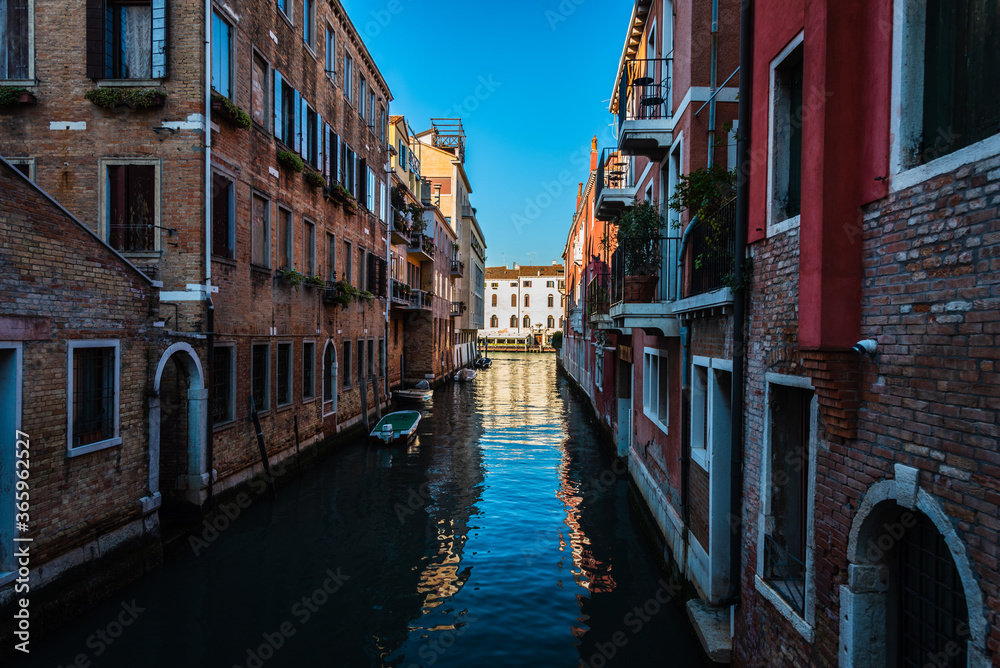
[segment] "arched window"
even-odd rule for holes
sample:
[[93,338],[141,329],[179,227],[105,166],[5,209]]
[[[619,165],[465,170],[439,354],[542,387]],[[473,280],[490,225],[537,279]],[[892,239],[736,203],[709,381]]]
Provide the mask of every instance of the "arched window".
[[548,294],[548,307],[553,309],[554,305],[554,297],[551,293],[549,296]]
[[[490,323],[490,327],[494,329],[498,328],[498,325],[499,321],[498,316],[494,315],[492,315]],[[495,295],[494,297],[494,302],[495,300]]]
[[497,294],[494,293],[492,296],[492,306],[497,308],[498,304],[498,298]]
[[516,315],[512,315],[510,319],[510,327],[512,328],[516,328],[517,326],[517,319]]
[[[556,328],[555,327],[555,320],[553,316],[548,316],[547,323],[547,328],[552,329]],[[551,297],[550,295],[550,299],[551,301]]]
[[517,306],[517,295],[512,293],[511,298],[511,306],[516,308]]
[[559,329],[563,329],[563,318],[564,317],[560,316],[559,321]]
[[527,308],[530,306],[530,297],[527,293],[524,296],[524,307]]
[[328,341],[324,351],[323,362],[323,412],[325,416],[337,412],[337,378],[338,374],[336,356],[336,347],[332,341]]
[[523,327],[527,329],[528,328],[530,328],[530,319],[528,315],[523,316]]

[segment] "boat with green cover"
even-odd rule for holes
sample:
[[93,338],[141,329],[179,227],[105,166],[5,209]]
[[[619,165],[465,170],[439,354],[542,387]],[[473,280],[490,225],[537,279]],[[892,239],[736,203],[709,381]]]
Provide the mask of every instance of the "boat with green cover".
[[370,442],[374,444],[395,445],[406,445],[415,438],[417,428],[422,414],[418,411],[398,411],[387,414],[379,421],[370,434]]

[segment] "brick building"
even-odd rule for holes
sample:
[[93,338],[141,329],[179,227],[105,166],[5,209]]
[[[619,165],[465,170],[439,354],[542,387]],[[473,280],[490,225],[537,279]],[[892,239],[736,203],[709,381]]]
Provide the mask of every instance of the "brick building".
[[[74,0],[67,5],[28,3],[7,30],[26,25],[32,37],[21,48],[28,67],[6,72],[7,81],[27,86],[38,104],[5,110],[0,152],[26,166],[37,182],[128,260],[163,285],[159,298],[166,329],[186,346],[165,351],[159,376],[170,391],[151,414],[150,440],[177,455],[162,467],[164,506],[196,505],[262,471],[252,448],[251,398],[258,411],[270,459],[277,461],[295,450],[293,423],[306,447],[360,422],[363,406],[386,401],[388,385],[399,382],[399,345],[387,350],[388,219],[387,144],[389,89],[339,2],[235,2],[214,4],[175,2],[120,3],[101,0]],[[179,426],[160,434],[160,422]]]
[[[166,391],[157,361],[169,350],[190,349],[184,341],[164,334],[157,285],[6,161],[0,159],[0,261],[4,273],[0,287],[0,613],[9,620],[25,591],[16,592],[19,565],[14,548],[27,545],[30,557],[31,619],[35,630],[66,613],[53,599],[53,589],[72,592],[81,601],[94,601],[110,590],[136,577],[161,559],[159,515],[161,481],[157,470],[174,455],[150,438],[152,408]],[[22,504],[26,501],[28,530],[18,530],[15,519],[26,508],[15,508],[15,482],[27,483],[27,490],[17,489]],[[12,649],[14,624],[0,626],[0,656]],[[28,468],[15,467],[15,442],[22,431]],[[33,539],[31,543],[13,543],[16,536]],[[203,391],[193,383],[189,392]],[[27,469],[27,480],[17,473]]]
[[480,331],[479,338],[488,341],[488,345],[521,349],[527,346],[548,346],[555,331],[562,329],[565,285],[563,266],[553,262],[552,265],[521,266],[514,262],[513,268],[503,267],[486,267],[486,328]]

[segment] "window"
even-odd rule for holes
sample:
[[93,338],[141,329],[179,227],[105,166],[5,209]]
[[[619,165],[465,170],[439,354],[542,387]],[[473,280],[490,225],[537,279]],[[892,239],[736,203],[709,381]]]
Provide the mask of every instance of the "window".
[[810,381],[805,378],[767,374],[764,466],[762,483],[764,522],[758,566],[763,568],[761,575],[775,594],[800,618],[805,618],[807,579],[811,557],[807,552],[808,536],[811,529],[812,466],[810,441],[815,436],[816,404]]
[[364,361],[365,349],[363,340],[358,340],[356,349],[357,361],[357,375],[359,386],[364,390],[365,380],[365,365]]
[[119,429],[120,344],[116,341],[70,341],[69,346],[69,449],[70,457],[117,445],[121,442]]
[[709,443],[708,408],[708,382],[710,370],[707,363],[700,360],[695,360],[692,368],[693,372],[691,378],[691,428],[690,438],[691,460],[708,471],[708,447]]
[[315,224],[308,221],[304,221],[303,258],[303,271],[307,277],[313,277],[317,275],[315,245]]
[[270,344],[263,343],[261,344],[253,344],[251,350],[251,396],[253,404],[259,414],[269,410]]
[[301,141],[299,135],[299,124],[301,120],[301,95],[286,81],[278,70],[273,70],[274,96],[274,134],[276,138],[297,151],[301,150]]
[[325,64],[326,73],[331,79],[335,81],[336,63],[336,33],[330,27],[326,27],[326,41]]
[[358,109],[360,117],[364,120],[366,117],[366,103],[368,94],[367,89],[367,82],[365,76],[359,77],[358,102]]
[[277,349],[277,404],[279,408],[292,403],[292,393],[291,389],[292,377],[292,343],[279,343]]
[[262,196],[255,194],[252,199],[251,240],[251,264],[261,267],[270,267],[270,202]]
[[374,86],[369,90],[368,111],[367,119],[369,128],[374,131],[375,125],[376,99],[376,95],[374,91]]
[[269,106],[271,97],[269,85],[269,66],[265,60],[255,53],[253,59],[251,77],[251,117],[254,122],[266,129],[270,129],[270,113]]
[[293,258],[292,254],[294,245],[293,240],[293,233],[292,212],[279,205],[278,210],[279,227],[278,232],[278,254],[277,261],[279,270],[291,270],[293,267]]
[[530,319],[528,315],[523,316],[523,327],[526,329],[530,328]]
[[217,11],[213,11],[212,38],[212,88],[218,93],[228,98],[233,98],[233,70],[231,66],[233,45],[233,28]]
[[599,389],[603,389],[604,367],[604,353],[603,348],[598,347],[595,352],[595,360],[593,380],[594,380],[594,385]]
[[519,287],[518,286],[518,283],[515,281],[510,283],[510,287],[515,288]]
[[554,308],[554,296],[550,294],[549,296],[548,294],[547,302],[548,308]]
[[554,288],[555,286],[555,282],[553,281],[547,281],[546,283],[546,287],[549,288]]
[[555,325],[555,320],[553,316],[548,316],[547,321],[547,328],[550,329],[554,329]]
[[526,280],[526,281],[523,282],[523,287],[531,287],[531,281]]
[[492,296],[491,301],[491,306],[493,307],[497,307],[498,305],[498,296],[495,292]]
[[529,308],[530,306],[530,295],[526,294],[525,294],[523,298],[524,304],[524,308]]
[[352,363],[351,352],[352,345],[351,341],[343,341],[343,367],[344,371],[343,378],[343,388],[350,388],[352,383],[351,374],[352,370],[351,361]]
[[494,282],[490,284],[491,289],[495,289],[494,290],[498,289],[499,284],[496,282]]
[[370,167],[366,167],[367,175],[366,202],[366,208],[370,211],[374,213],[376,205],[376,177],[374,172]]
[[89,3],[86,15],[87,51],[87,77],[94,79],[139,79],[162,78],[167,76],[167,23],[166,0],[107,0],[102,9],[94,3]]
[[384,339],[379,339],[379,369],[381,377],[386,378],[387,376],[387,355],[385,341]]
[[517,295],[512,293],[511,298],[511,307],[517,308]]
[[379,139],[381,144],[385,145],[387,140],[388,126],[388,116],[385,108],[381,103],[379,106]]
[[28,178],[33,181],[35,180],[35,158],[33,157],[16,158],[12,157],[6,157],[7,161],[18,171]]
[[559,329],[562,329],[563,327],[563,318],[561,315],[559,318],[558,325]]
[[303,401],[315,399],[315,342],[308,341],[303,343],[302,362],[302,395]]
[[517,316],[513,314],[510,318],[510,328],[517,328]]
[[368,376],[371,378],[376,376],[376,363],[374,346],[375,344],[374,340],[370,339],[367,343]]
[[123,162],[104,159],[105,195],[104,216],[108,243],[118,251],[129,252],[156,251],[158,245],[155,233],[159,218],[159,198],[158,187],[159,161],[145,161]]
[[404,173],[407,172],[408,168],[407,147],[404,141],[401,138],[399,141],[399,150],[398,165]]
[[499,321],[498,316],[494,315],[492,317],[491,315],[490,326],[491,328],[496,329],[499,327]]
[[303,38],[305,42],[311,49],[315,49],[315,29],[314,0],[303,0]]
[[344,245],[343,262],[344,260],[344,274],[343,279],[347,281],[349,284],[353,284],[353,258],[352,254],[353,250],[351,243],[345,240]]
[[803,110],[803,52],[801,35],[772,62],[771,77],[771,95],[770,160],[768,177],[770,194],[769,203],[769,233],[774,234],[784,231],[787,226],[773,227],[787,221],[789,227],[797,224],[801,201],[802,140]]
[[331,282],[336,281],[336,244],[335,235],[327,233],[328,261],[327,280]]
[[332,341],[328,341],[325,347],[323,363],[323,415],[329,415],[337,411],[337,367],[335,346]]
[[291,21],[293,18],[294,13],[294,9],[293,4],[294,0],[278,0],[278,7],[288,20]]
[[320,121],[317,113],[303,101],[303,105],[306,110],[302,121],[303,133],[301,152],[303,157],[307,163],[316,169],[320,169],[320,137],[319,133]]
[[349,54],[345,54],[344,79],[344,95],[349,103],[353,103],[353,59]]
[[31,24],[33,17],[30,0],[0,0],[0,80],[27,80],[33,78],[32,49],[33,32]]
[[234,420],[235,408],[235,396],[234,389],[235,381],[234,346],[230,344],[216,344],[213,350],[212,385],[212,400],[213,424],[218,425],[228,423]]
[[646,348],[644,352],[643,365],[643,413],[666,434],[668,430],[669,420],[669,388],[670,370],[667,351]]
[[229,259],[235,258],[235,185],[231,179],[221,174],[213,173],[212,178],[212,253],[217,256]]
[[[367,268],[367,251],[363,248],[358,248],[358,275],[357,286],[360,290],[364,291],[368,289],[367,282],[368,274],[366,270]],[[359,355],[362,353],[359,350]]]

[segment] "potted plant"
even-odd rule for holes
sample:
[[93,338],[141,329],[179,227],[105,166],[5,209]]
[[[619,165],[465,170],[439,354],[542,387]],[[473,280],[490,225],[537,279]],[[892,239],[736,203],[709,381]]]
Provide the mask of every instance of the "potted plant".
[[317,172],[311,171],[308,171],[305,176],[306,181],[312,186],[318,188],[325,188],[327,183],[325,178]]
[[165,92],[154,89],[147,89],[123,87],[107,87],[88,90],[84,95],[85,99],[100,107],[108,109],[123,106],[133,109],[145,109],[163,107],[167,96]]
[[233,125],[241,129],[249,129],[252,124],[251,116],[241,109],[230,99],[217,93],[212,92],[212,110],[228,120]]
[[25,88],[12,87],[8,86],[0,86],[0,107],[23,105],[33,105],[37,102],[34,94]]
[[277,152],[277,158],[278,162],[287,168],[295,172],[302,172],[304,169],[304,161],[297,155],[290,151],[281,150]]
[[616,218],[618,247],[624,255],[626,300],[650,303],[654,295],[661,261],[659,240],[662,234],[663,218],[655,204],[641,203],[623,212]]
[[303,282],[308,287],[324,287],[325,283],[324,279],[318,275],[306,277]]
[[305,276],[293,268],[289,269],[281,269],[277,270],[275,275],[277,279],[286,283],[296,289],[304,282]]

